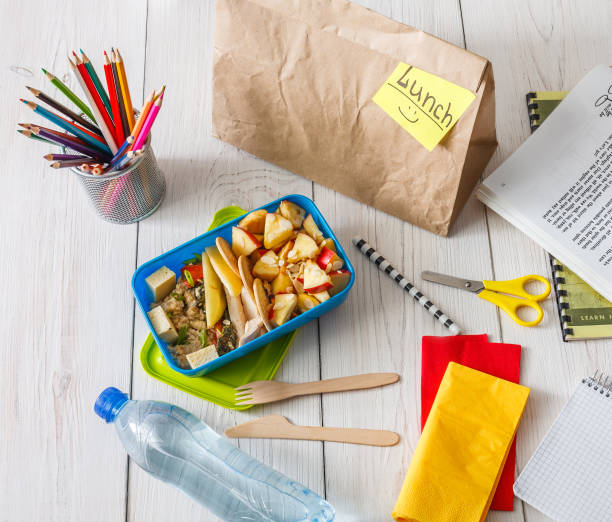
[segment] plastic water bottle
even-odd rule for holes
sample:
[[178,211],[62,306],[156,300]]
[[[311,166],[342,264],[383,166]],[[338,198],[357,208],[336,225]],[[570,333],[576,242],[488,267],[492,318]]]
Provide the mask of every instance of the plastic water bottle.
[[333,520],[335,515],[332,506],[314,492],[254,459],[231,444],[200,420],[182,408],[164,402],[130,400],[126,394],[111,386],[100,393],[93,410],[108,423],[113,422],[119,437],[131,458],[144,470],[165,482],[172,484],[222,519],[230,521],[315,521],[320,522]]

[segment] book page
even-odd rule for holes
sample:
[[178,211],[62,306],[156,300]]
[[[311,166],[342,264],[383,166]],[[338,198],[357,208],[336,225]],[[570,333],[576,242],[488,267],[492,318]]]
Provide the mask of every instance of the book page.
[[557,256],[608,298],[612,289],[612,68],[599,65],[586,76],[524,144],[486,180],[479,190],[478,197],[495,210],[503,208],[500,213]]

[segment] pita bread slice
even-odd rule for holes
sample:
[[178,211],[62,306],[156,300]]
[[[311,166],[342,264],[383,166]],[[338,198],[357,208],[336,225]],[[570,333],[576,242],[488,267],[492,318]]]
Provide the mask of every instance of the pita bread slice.
[[230,319],[236,331],[239,338],[243,336],[246,322],[242,301],[240,296],[232,296],[226,287],[224,286]]
[[221,237],[216,237],[216,245],[222,257],[234,273],[238,276],[240,276],[237,260],[229,244],[225,239]]
[[254,280],[253,287],[253,291],[255,296],[255,300],[259,314],[267,331],[271,331],[273,328],[273,326],[268,319],[268,315],[271,305],[264,288],[261,280],[258,278]]

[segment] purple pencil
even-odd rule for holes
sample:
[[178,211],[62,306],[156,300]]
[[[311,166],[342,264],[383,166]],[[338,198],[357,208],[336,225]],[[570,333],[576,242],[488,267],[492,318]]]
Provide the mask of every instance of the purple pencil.
[[109,160],[111,157],[101,157],[100,151],[94,150],[94,149],[58,135],[52,133],[40,128],[32,126],[31,129],[33,133],[60,145],[62,145],[75,151],[93,158],[101,159],[102,163]]
[[73,154],[58,154],[50,153],[50,154],[43,155],[44,159],[56,161],[73,160],[80,160],[85,161],[93,159],[88,156]]

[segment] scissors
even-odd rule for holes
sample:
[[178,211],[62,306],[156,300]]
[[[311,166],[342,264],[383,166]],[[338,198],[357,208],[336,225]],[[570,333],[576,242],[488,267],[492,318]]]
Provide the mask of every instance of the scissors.
[[[514,320],[517,324],[530,327],[539,324],[543,317],[543,310],[538,303],[549,296],[551,289],[550,283],[544,277],[537,275],[528,275],[507,281],[491,281],[485,280],[481,281],[464,279],[424,270],[421,275],[424,280],[466,290],[475,293],[481,298],[487,300],[500,308]],[[531,321],[523,321],[517,314],[517,310],[526,306],[536,311],[538,317]],[[545,289],[541,294],[535,295],[525,290],[525,285],[533,281],[545,284]]]

